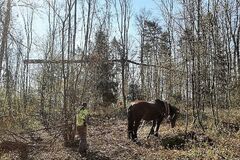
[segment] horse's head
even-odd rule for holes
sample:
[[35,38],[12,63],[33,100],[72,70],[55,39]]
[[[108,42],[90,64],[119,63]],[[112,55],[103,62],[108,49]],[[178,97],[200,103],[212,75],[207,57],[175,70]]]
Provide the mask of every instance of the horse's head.
[[172,128],[174,128],[176,123],[176,121],[178,117],[179,113],[179,109],[174,106],[170,105],[169,106],[170,111],[168,117],[167,118],[167,122],[170,123]]

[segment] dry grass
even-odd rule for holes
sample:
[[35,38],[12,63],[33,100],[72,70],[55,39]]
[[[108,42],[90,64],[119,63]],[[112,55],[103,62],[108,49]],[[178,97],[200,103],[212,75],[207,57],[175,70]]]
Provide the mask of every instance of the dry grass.
[[[139,130],[139,143],[134,143],[127,139],[127,122],[126,117],[122,116],[123,114],[111,116],[113,112],[100,115],[93,115],[91,119],[90,124],[88,127],[88,138],[89,148],[87,156],[83,157],[78,153],[76,148],[69,148],[63,147],[62,138],[58,138],[52,147],[46,147],[42,150],[37,149],[31,152],[30,159],[42,160],[47,159],[51,160],[56,159],[62,160],[64,159],[68,160],[81,159],[118,160],[145,160],[184,159],[240,159],[240,132],[235,133],[223,132],[218,132],[212,129],[207,129],[204,134],[213,140],[212,145],[207,142],[187,141],[183,139],[185,133],[184,132],[185,128],[183,118],[178,122],[176,127],[172,130],[165,122],[160,128],[160,137],[154,137],[146,138],[150,130],[150,125],[146,124],[141,128]],[[14,154],[4,154],[1,159],[17,159],[18,155]],[[43,135],[44,141],[48,141],[52,137],[49,135]],[[230,117],[233,121],[240,117]],[[211,126],[210,120],[207,125]],[[201,131],[195,130],[197,134]]]
[[212,131],[207,131],[206,135],[207,135],[213,139],[213,144],[211,147],[208,143],[202,142],[197,143],[191,142],[182,142],[184,146],[169,149],[166,144],[176,143],[178,145],[179,141],[183,139],[180,138],[184,133],[184,126],[180,125],[173,129],[172,129],[167,125],[165,124],[161,126],[160,131],[161,137],[157,138],[156,137],[152,137],[148,139],[146,137],[150,129],[150,126],[146,125],[139,130],[139,144],[134,143],[130,142],[127,138],[126,130],[127,122],[125,121],[119,120],[109,120],[101,123],[103,125],[98,125],[90,129],[90,144],[93,150],[97,150],[104,155],[112,159],[224,159],[239,159],[240,157],[237,153],[240,153],[240,133],[228,134],[227,133],[217,134]]

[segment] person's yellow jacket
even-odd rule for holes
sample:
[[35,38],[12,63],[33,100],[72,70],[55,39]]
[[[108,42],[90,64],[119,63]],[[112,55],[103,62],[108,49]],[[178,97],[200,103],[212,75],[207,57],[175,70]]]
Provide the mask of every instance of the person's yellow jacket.
[[85,123],[88,115],[88,110],[86,109],[82,109],[80,110],[79,110],[76,116],[76,125],[78,126],[82,126],[84,123],[84,121]]

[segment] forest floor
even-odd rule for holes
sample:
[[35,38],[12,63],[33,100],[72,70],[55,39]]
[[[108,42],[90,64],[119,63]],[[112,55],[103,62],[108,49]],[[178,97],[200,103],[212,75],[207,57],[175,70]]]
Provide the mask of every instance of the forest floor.
[[[38,132],[43,140],[41,143],[43,147],[33,149],[30,153],[29,159],[38,160],[76,160],[80,159],[99,160],[151,160],[174,159],[235,159],[240,159],[240,135],[239,131],[235,133],[224,132],[220,133],[216,133],[216,131],[209,130],[203,134],[198,131],[194,131],[198,137],[187,141],[184,138],[186,135],[184,131],[185,128],[183,120],[178,122],[176,127],[172,129],[167,123],[163,123],[160,128],[160,137],[154,137],[146,138],[150,130],[151,125],[146,124],[138,130],[139,139],[138,143],[134,143],[127,138],[127,120],[122,118],[109,118],[101,116],[97,116],[91,118],[88,128],[88,140],[89,148],[86,156],[82,156],[77,152],[77,148],[68,148],[64,147],[62,137],[57,137],[55,142],[50,145],[48,142],[54,138],[46,132],[42,131]],[[12,153],[10,154],[4,154],[1,159],[18,159],[17,153]]]

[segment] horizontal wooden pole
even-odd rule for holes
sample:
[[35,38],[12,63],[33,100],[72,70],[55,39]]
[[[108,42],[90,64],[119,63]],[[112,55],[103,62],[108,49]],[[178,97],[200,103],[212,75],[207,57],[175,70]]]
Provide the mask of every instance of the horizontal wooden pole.
[[[87,60],[52,60],[36,59],[30,59],[26,60],[23,60],[24,64],[42,64],[47,63],[51,64],[52,63],[56,64],[65,63],[88,63],[91,61]],[[129,63],[141,66],[154,67],[164,67],[159,65],[146,64],[137,62],[130,60],[125,60],[126,63]],[[119,62],[120,63],[124,61],[120,59],[114,59],[112,60],[108,60],[109,63]]]
[[90,61],[84,60],[51,60],[37,59],[29,59],[27,60],[23,60],[24,64],[36,64],[51,63],[57,63],[55,64],[62,63],[86,63]]

